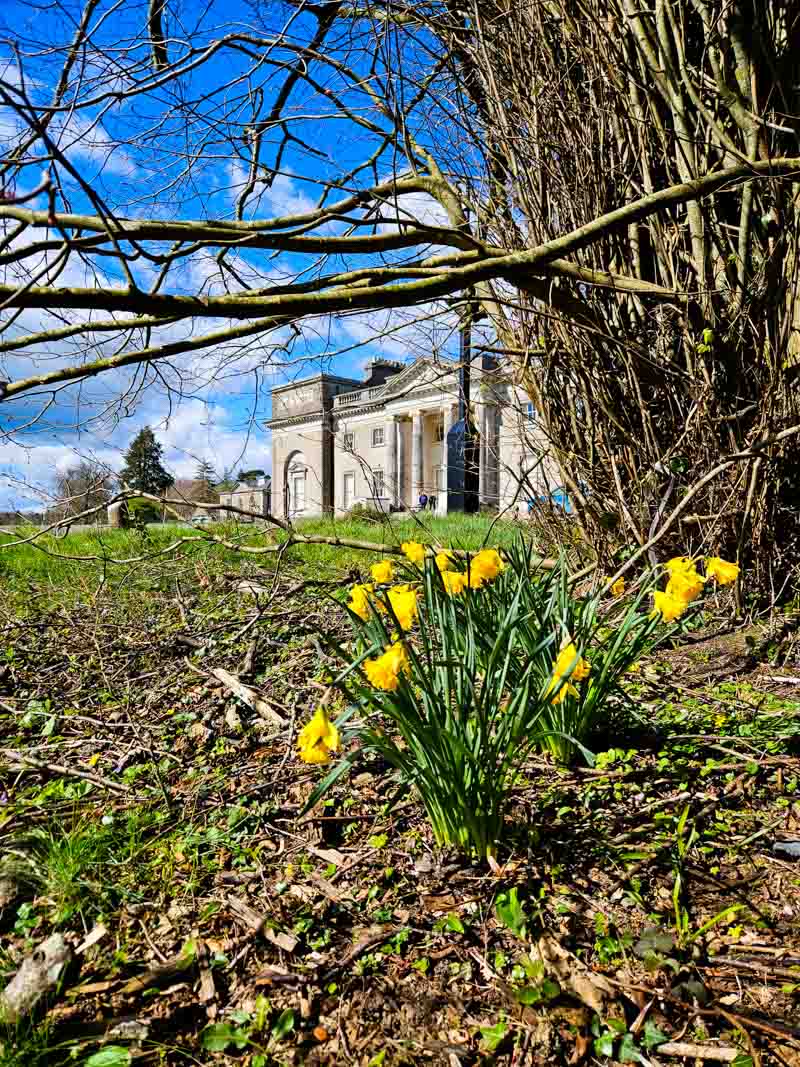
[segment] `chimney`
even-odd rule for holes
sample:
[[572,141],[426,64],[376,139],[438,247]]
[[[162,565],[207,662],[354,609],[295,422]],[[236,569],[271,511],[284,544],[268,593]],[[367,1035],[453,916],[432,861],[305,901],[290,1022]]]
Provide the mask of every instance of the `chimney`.
[[404,366],[402,363],[378,357],[373,357],[367,362],[365,370],[366,374],[364,382],[364,387],[376,387],[384,384],[388,379],[402,370]]

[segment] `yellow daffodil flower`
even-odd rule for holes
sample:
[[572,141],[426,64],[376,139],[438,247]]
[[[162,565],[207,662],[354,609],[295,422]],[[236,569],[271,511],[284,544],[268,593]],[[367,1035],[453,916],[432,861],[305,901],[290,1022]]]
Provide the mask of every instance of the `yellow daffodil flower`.
[[[494,549],[484,549],[477,553],[470,561],[470,585],[478,589],[483,582],[496,578],[501,573],[505,566],[498,552]],[[473,585],[473,575],[477,580],[477,584]]]
[[451,555],[445,552],[438,552],[435,557],[435,563],[440,572],[445,572],[451,569],[453,565],[453,559]]
[[651,613],[651,617],[661,614],[664,621],[669,622],[673,621],[683,615],[687,609],[688,605],[688,601],[680,597],[677,597],[667,592],[657,591],[653,591],[654,608]]
[[369,620],[371,614],[369,594],[373,592],[373,585],[369,584],[355,584],[351,591],[351,598],[347,605],[349,609],[365,621]]
[[411,541],[401,543],[401,549],[409,561],[414,564],[419,565],[423,564],[426,554],[426,547],[419,543]]
[[619,597],[623,595],[625,591],[625,579],[621,577],[611,585],[611,592],[614,597]]
[[338,751],[340,747],[340,738],[337,728],[330,721],[324,708],[320,706],[311,719],[300,731],[297,742],[298,752],[300,759],[308,763],[327,763],[330,759],[330,753]]
[[[553,671],[553,676],[546,692],[548,694],[558,689],[551,701],[552,704],[559,704],[565,699],[568,693],[576,697],[580,694],[571,681],[583,681],[590,675],[591,665],[586,659],[580,657],[573,642],[569,642],[559,652]],[[566,682],[567,677],[572,680]]]
[[388,600],[400,626],[405,631],[412,627],[418,615],[418,594],[416,589],[407,585],[398,585],[388,591]]
[[705,560],[705,566],[706,576],[711,579],[715,579],[720,585],[725,585],[730,584],[736,580],[739,574],[740,569],[738,565],[734,563],[728,562],[718,557],[710,557]]
[[703,589],[704,579],[694,570],[690,571],[675,571],[670,577],[666,587],[667,595],[684,601],[687,605],[696,598]]
[[392,562],[389,560],[383,560],[371,566],[371,574],[374,581],[379,584],[386,584],[392,580],[394,574]]
[[398,641],[393,643],[382,655],[376,658],[366,660],[364,664],[364,671],[369,681],[375,688],[391,692],[396,690],[399,684],[399,675],[410,668],[406,651],[402,643]]
[[692,572],[696,573],[696,564],[694,560],[686,556],[678,556],[669,560],[664,564],[665,568],[670,576],[676,573]]
[[451,596],[457,595],[463,592],[467,587],[467,576],[463,572],[451,571],[442,575],[445,591]]

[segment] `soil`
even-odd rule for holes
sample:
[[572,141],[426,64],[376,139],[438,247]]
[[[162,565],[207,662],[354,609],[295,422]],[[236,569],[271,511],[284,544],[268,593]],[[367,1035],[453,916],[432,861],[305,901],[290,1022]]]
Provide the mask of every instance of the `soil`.
[[[525,1064],[750,1062],[800,1064],[800,862],[775,851],[775,843],[800,839],[800,662],[792,649],[763,652],[763,627],[691,639],[632,674],[629,692],[636,718],[620,713],[592,744],[596,766],[564,769],[533,758],[518,786],[508,836],[496,869],[437,851],[413,793],[400,796],[386,768],[372,762],[338,782],[310,814],[302,807],[322,772],[295,759],[294,738],[327,687],[331,664],[320,635],[347,624],[326,595],[337,589],[267,575],[264,598],[241,595],[231,578],[200,576],[192,592],[102,595],[55,607],[44,597],[6,606],[0,689],[3,789],[0,829],[7,881],[0,883],[0,969],[7,978],[54,929],[63,932],[76,954],[60,985],[43,997],[31,1028],[7,1036],[0,1064],[83,1062],[117,1047],[122,1062],[157,1064]],[[254,691],[255,708],[243,702],[210,672],[221,666]]]

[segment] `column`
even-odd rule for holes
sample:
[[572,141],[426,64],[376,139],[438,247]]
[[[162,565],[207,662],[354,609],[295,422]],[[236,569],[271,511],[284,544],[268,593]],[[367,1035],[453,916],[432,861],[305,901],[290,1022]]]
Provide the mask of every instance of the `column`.
[[478,416],[479,450],[478,460],[479,468],[479,480],[478,491],[480,504],[484,505],[487,501],[488,481],[487,477],[488,467],[488,412],[486,403],[480,403]]
[[412,415],[412,469],[410,503],[412,507],[418,506],[419,497],[423,490],[423,414],[419,412]]
[[497,422],[498,411],[496,403],[483,403],[481,407],[479,495],[481,503],[494,506],[498,503],[498,480],[499,468]]
[[441,460],[443,489],[437,488],[437,513],[442,514],[448,514],[448,481],[449,471],[448,436],[455,422],[456,416],[456,408],[451,404],[446,404],[443,409],[443,435]]
[[385,489],[389,499],[389,507],[397,504],[398,490],[397,465],[397,424],[394,416],[387,416],[384,430],[385,446],[385,466],[384,471]]
[[407,455],[407,447],[405,431],[406,419],[398,419],[396,423],[397,437],[397,453],[398,457],[397,468],[397,484],[396,491],[399,505],[409,507],[411,502],[407,499],[408,495],[406,481]]

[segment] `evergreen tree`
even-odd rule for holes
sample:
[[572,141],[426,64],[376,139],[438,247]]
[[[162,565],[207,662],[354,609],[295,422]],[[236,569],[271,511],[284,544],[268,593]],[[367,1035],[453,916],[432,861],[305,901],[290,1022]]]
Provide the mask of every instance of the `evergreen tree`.
[[215,489],[219,492],[228,492],[236,489],[237,480],[234,476],[234,472],[232,467],[224,468],[221,476],[215,485]]
[[163,467],[161,462],[162,446],[158,443],[150,426],[145,426],[133,440],[125,455],[125,464],[120,474],[120,480],[122,484],[139,491],[158,495],[174,484],[174,479]]
[[265,473],[264,469],[240,469],[237,476],[239,482],[251,483],[256,481],[258,477],[263,477]]
[[195,494],[194,499],[205,502],[216,500],[217,496],[215,489],[217,482],[217,477],[213,466],[206,460],[202,460],[198,465],[195,476],[196,496]]

